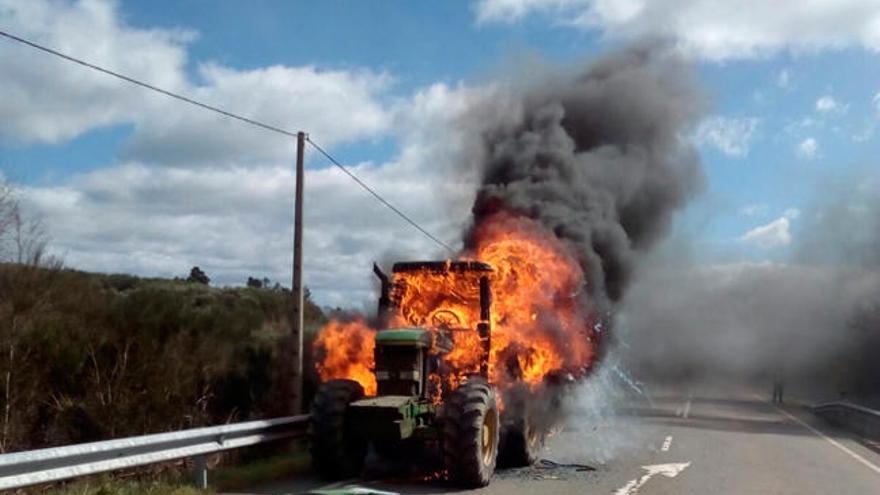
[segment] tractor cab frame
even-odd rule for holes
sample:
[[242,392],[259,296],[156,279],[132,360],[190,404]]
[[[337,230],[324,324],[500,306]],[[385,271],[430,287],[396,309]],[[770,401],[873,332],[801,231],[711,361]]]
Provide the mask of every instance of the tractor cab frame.
[[[392,268],[392,274],[412,273],[451,274],[468,272],[478,274],[479,306],[479,320],[474,328],[451,328],[438,321],[433,321],[429,327],[442,352],[447,352],[452,348],[452,331],[477,331],[484,357],[481,361],[479,374],[488,381],[488,358],[491,345],[491,311],[492,297],[489,277],[493,270],[491,265],[477,261],[416,261],[395,263]],[[380,328],[387,328],[395,311],[400,311],[401,301],[395,297],[398,282],[389,278],[375,263],[373,269],[381,284],[377,312]],[[380,341],[377,337],[377,348]],[[444,313],[441,307],[439,312]]]

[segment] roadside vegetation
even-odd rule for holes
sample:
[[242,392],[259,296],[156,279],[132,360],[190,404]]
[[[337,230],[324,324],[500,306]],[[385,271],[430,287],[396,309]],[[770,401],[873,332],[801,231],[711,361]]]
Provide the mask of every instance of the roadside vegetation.
[[[0,304],[3,358],[1,366],[3,415],[0,436],[4,452],[246,420],[285,414],[281,380],[284,375],[282,341],[289,333],[289,293],[255,288],[213,288],[200,283],[138,278],[132,276],[91,274],[59,268],[0,265],[0,285],[14,289]],[[307,306],[308,328],[314,333],[324,316],[311,302]]]
[[[60,261],[46,254],[47,238],[39,222],[26,219],[12,191],[0,185],[0,453],[283,415],[284,340],[289,334],[290,292],[276,284],[270,288],[252,282],[249,287],[217,288],[209,286],[204,272],[194,267],[189,277],[174,280],[141,278],[122,274],[93,274],[65,268]],[[306,346],[325,319],[322,311],[307,298],[305,309]],[[311,380],[305,387],[308,394],[313,388]]]

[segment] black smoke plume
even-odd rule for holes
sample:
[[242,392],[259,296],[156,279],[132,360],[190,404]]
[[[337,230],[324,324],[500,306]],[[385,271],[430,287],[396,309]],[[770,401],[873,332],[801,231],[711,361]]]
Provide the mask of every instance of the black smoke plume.
[[479,110],[470,115],[481,129],[482,176],[473,207],[473,227],[465,236],[465,248],[474,246],[474,227],[500,211],[534,219],[571,246],[587,276],[588,291],[593,301],[619,302],[624,294],[640,252],[644,252],[669,230],[673,212],[685,205],[704,183],[700,159],[683,137],[701,114],[703,100],[684,61],[662,49],[640,46],[601,59],[580,72],[559,72],[508,92],[500,92],[493,104],[504,111]]

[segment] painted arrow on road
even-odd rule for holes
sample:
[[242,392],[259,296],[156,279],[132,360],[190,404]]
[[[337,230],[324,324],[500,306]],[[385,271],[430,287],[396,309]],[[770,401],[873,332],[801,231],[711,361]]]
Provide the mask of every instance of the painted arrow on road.
[[691,462],[684,463],[675,463],[651,465],[641,467],[647,472],[640,478],[629,481],[626,485],[615,492],[615,495],[636,495],[641,487],[649,481],[653,477],[657,475],[662,475],[672,479],[690,466]]

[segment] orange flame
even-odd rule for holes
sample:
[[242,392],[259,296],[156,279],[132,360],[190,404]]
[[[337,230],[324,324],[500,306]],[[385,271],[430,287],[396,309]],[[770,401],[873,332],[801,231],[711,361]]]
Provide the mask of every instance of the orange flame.
[[322,382],[334,379],[350,379],[356,381],[362,385],[367,395],[374,395],[378,387],[373,373],[374,363],[374,338],[375,332],[362,320],[357,320],[346,323],[332,320],[321,328],[320,332],[313,344],[313,348],[316,358],[316,369]]
[[[494,268],[494,272],[422,270],[394,273],[391,298],[398,310],[391,317],[390,326],[416,326],[447,330],[453,341],[453,349],[442,358],[449,369],[445,383],[453,389],[466,375],[479,372],[484,349],[476,329],[480,319],[479,277],[489,276],[492,291],[490,348],[488,358],[489,378],[503,389],[518,381],[537,386],[549,373],[563,370],[579,376],[585,373],[592,364],[596,352],[592,318],[585,307],[585,276],[569,247],[531,220],[500,213],[483,221],[475,231],[475,248],[467,257],[488,263]],[[322,380],[345,377],[357,380],[369,391],[375,391],[373,344],[373,332],[362,322],[344,324],[332,321],[322,329],[316,344],[324,353],[317,366]]]
[[565,244],[530,220],[501,214],[484,221],[476,231],[475,257],[493,266],[492,344],[490,358],[490,377],[494,382],[502,384],[520,380],[536,385],[550,372],[564,370],[577,374],[583,373],[592,363],[594,355],[593,321],[584,308],[585,277],[576,259]]
[[[399,311],[392,315],[390,327],[409,326],[418,326],[448,331],[453,343],[452,351],[442,357],[449,366],[445,386],[453,390],[466,375],[479,372],[483,348],[475,327],[480,321],[479,277],[485,273],[468,271],[460,272],[445,271],[441,272],[424,269],[420,270],[394,273],[392,296]],[[439,382],[439,378],[432,377],[432,381]]]

